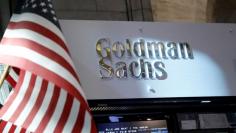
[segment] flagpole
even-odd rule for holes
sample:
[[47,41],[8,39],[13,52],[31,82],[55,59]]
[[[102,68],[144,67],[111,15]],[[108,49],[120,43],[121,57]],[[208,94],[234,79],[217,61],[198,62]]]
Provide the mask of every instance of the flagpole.
[[3,83],[6,77],[9,72],[10,66],[9,65],[5,65],[2,75],[0,77],[0,90],[1,88]]

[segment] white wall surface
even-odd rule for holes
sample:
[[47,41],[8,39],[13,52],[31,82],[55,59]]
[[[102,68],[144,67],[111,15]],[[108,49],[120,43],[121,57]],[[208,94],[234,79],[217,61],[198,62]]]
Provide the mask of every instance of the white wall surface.
[[[101,21],[61,20],[61,26],[65,36],[74,62],[79,74],[84,91],[88,99],[112,99],[135,98],[152,98],[175,97],[194,97],[217,96],[236,96],[236,24],[200,24],[178,23],[135,22]],[[125,42],[125,39],[137,40],[139,38],[156,41],[160,40],[163,41],[188,42],[193,50],[194,60],[189,59],[185,60],[184,59],[174,60],[170,59],[166,60],[159,60],[165,64],[168,77],[164,80],[139,80],[129,77],[128,79],[122,80],[115,78],[108,80],[104,80],[100,78],[99,69],[99,58],[96,52],[96,43],[101,38],[110,38],[111,42],[118,41]],[[123,61],[130,62],[136,59],[131,60],[124,58]]]

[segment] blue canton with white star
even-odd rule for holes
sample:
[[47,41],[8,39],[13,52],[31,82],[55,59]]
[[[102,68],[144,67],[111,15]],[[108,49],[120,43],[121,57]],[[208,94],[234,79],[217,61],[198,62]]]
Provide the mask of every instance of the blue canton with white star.
[[55,10],[53,9],[52,0],[18,0],[17,2],[17,6],[15,12],[15,13],[20,14],[20,13],[29,12],[37,14],[45,18],[53,23],[59,28],[60,28],[58,20],[55,13]]

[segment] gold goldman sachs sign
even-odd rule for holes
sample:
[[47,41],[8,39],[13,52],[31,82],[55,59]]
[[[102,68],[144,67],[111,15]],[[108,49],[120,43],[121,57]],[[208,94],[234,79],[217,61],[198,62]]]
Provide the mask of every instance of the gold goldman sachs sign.
[[111,39],[106,38],[102,38],[97,41],[96,46],[96,51],[99,58],[99,67],[100,65],[99,71],[101,79],[109,79],[113,78],[126,79],[130,77],[137,79],[165,80],[168,76],[168,72],[166,71],[166,67],[163,61],[166,60],[181,60],[194,59],[193,53],[190,46],[187,42],[181,42],[155,41],[142,39],[138,39],[134,41],[130,39],[127,39],[123,41],[111,41]]

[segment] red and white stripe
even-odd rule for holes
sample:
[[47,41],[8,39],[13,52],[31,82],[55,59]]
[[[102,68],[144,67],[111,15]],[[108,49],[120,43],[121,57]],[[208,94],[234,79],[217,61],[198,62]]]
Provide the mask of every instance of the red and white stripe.
[[84,107],[81,107],[80,102],[75,98],[64,90],[45,80],[40,77],[33,74],[29,72],[25,72],[21,71],[18,84],[17,85],[15,91],[6,102],[3,109],[0,110],[0,115],[4,121],[8,121],[13,123],[16,125],[20,125],[28,130],[32,132],[82,132],[87,133],[91,132],[91,126],[92,120],[90,115],[88,111],[86,111]]
[[[16,85],[18,78],[17,70],[14,68],[10,68],[9,73],[6,77],[6,80],[10,86],[14,87]],[[4,104],[4,103],[9,95],[10,94],[10,90],[8,85],[7,84],[3,84],[0,90],[0,104]]]
[[[13,68],[10,68],[9,73],[6,77],[6,80],[10,86],[15,87],[16,84],[18,79],[17,69]],[[0,103],[3,104],[4,104],[4,103],[8,97],[11,93],[11,92],[8,85],[7,84],[3,84],[1,89],[0,90]]]
[[13,94],[11,94],[0,111],[0,117],[5,121],[11,122],[18,126],[21,126],[32,132],[82,132],[87,133],[96,131],[83,91],[81,89],[76,71],[65,44],[65,40],[61,32],[54,24],[42,17],[31,13],[24,13],[19,15],[13,15],[11,20],[1,42],[0,49],[0,62],[6,64],[17,67],[21,69],[19,77],[16,73],[11,75],[13,81],[17,81]]
[[14,88],[18,80],[19,70],[17,68],[13,68],[11,67],[9,71],[9,73],[7,77],[6,76],[6,81]]
[[19,126],[17,126],[9,122],[3,121],[1,121],[0,124],[0,132],[3,133],[30,133],[30,131],[26,130],[26,129]]

